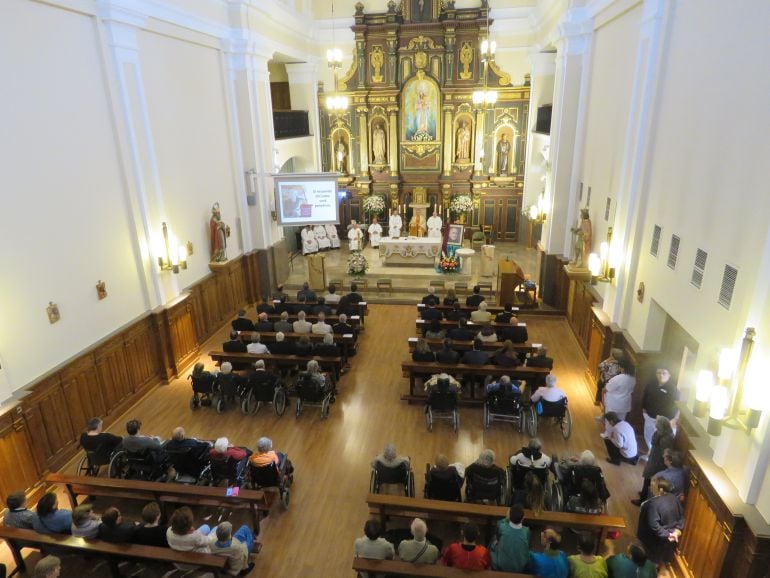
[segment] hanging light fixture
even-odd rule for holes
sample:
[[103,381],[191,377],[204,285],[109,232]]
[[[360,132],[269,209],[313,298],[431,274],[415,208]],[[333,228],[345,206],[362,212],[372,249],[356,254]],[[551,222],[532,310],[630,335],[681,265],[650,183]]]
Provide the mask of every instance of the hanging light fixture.
[[345,111],[348,107],[349,101],[348,97],[338,93],[338,74],[342,64],[342,51],[336,47],[336,26],[334,18],[334,3],[333,0],[331,4],[332,20],[332,41],[333,47],[327,50],[327,66],[333,71],[334,85],[334,90],[332,94],[326,97],[325,104],[328,111]]
[[494,62],[496,49],[496,42],[489,39],[489,9],[487,6],[486,15],[486,37],[482,40],[480,48],[480,59],[483,65],[484,86],[483,90],[474,91],[472,95],[472,101],[477,108],[486,108],[494,105],[497,100],[497,91],[489,90],[487,85],[488,69],[490,63]]
[[191,248],[191,242],[184,245],[179,244],[176,237],[169,230],[167,225],[164,221],[162,224],[162,238],[157,239],[155,250],[157,257],[159,267],[161,271],[171,271],[175,274],[179,273],[181,269],[187,269],[187,256],[192,253]]

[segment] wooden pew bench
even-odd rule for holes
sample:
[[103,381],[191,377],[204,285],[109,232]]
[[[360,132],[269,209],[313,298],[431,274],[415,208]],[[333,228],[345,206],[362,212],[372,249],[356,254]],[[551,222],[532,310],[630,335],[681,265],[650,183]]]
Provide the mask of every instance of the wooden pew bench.
[[[351,334],[333,334],[334,343],[340,347],[344,363],[347,363],[347,358],[351,349],[355,347],[355,335]],[[295,342],[303,337],[307,337],[313,344],[319,344],[323,342],[324,334],[313,334],[287,332],[284,333],[285,341],[291,342]],[[260,336],[260,341],[264,344],[275,343],[276,339],[276,332],[258,332]],[[239,336],[241,340],[247,343],[251,342],[253,332],[247,331],[239,332]]]
[[352,568],[360,572],[367,572],[371,574],[380,573],[391,576],[450,578],[533,578],[532,575],[526,574],[488,570],[484,571],[470,571],[444,566],[439,563],[434,565],[430,564],[415,564],[398,560],[376,560],[361,558],[354,558]]
[[337,382],[339,379],[344,365],[342,357],[299,356],[295,355],[257,354],[233,352],[211,351],[207,354],[219,365],[223,362],[227,361],[232,363],[245,364],[251,364],[260,359],[264,360],[266,367],[285,368],[298,367],[304,371],[308,361],[313,360],[317,361],[322,369],[331,373]]
[[[357,304],[350,304],[350,307],[357,308],[357,314],[362,317],[362,323],[365,323],[365,317],[369,314],[367,301],[362,301]],[[288,300],[284,303],[292,306],[300,304],[297,300]],[[304,302],[303,305],[308,305],[312,307],[318,303],[317,301]],[[280,306],[280,300],[272,300],[273,306]],[[326,303],[332,310],[336,309],[336,304]]]
[[[363,329],[362,317],[358,315],[347,316],[347,323],[360,331]],[[331,326],[339,322],[339,315],[325,315],[325,322]],[[268,319],[272,324],[281,320],[280,314],[269,314]],[[318,316],[307,314],[305,318],[306,322],[314,323],[318,321]],[[293,322],[298,320],[298,316],[295,314],[289,314],[288,321],[293,323]]]
[[[520,356],[528,354],[535,354],[538,350],[541,344],[533,343],[525,344],[514,344],[514,348]],[[451,340],[451,349],[458,351],[465,351],[473,348],[473,341],[469,341]],[[500,351],[503,347],[503,341],[495,342],[483,342],[482,349],[486,351]],[[443,348],[443,340],[439,339],[427,339],[423,338],[434,352]],[[412,353],[418,340],[422,337],[413,336],[408,338],[408,342],[409,352]]]
[[224,569],[227,562],[226,557],[208,553],[182,552],[167,548],[129,544],[115,544],[94,539],[83,539],[64,534],[39,534],[33,530],[15,528],[0,526],[0,538],[5,540],[12,554],[16,567],[8,576],[12,576],[18,572],[26,572],[26,563],[21,552],[22,548],[34,548],[43,550],[52,548],[65,549],[75,554],[107,559],[113,578],[118,578],[122,576],[118,566],[119,562],[125,559],[141,560],[154,562],[179,563],[198,566],[213,571],[216,575],[225,576]]
[[[409,394],[401,397],[402,400],[425,403],[428,394],[417,388],[417,379],[423,381],[428,377],[435,374],[446,373],[459,380],[464,376],[485,376],[498,377],[502,375],[508,375],[513,380],[526,380],[531,392],[542,383],[550,372],[547,368],[521,366],[514,368],[490,365],[446,364],[435,362],[415,362],[410,359],[402,362],[402,370],[404,377],[409,377]],[[475,397],[475,391],[471,388],[470,399],[460,398],[460,405],[474,405],[478,406],[484,403],[483,393],[479,398]]]
[[258,528],[262,514],[267,514],[274,500],[274,493],[241,488],[238,496],[225,496],[226,488],[167,483],[80,476],[56,473],[50,473],[45,478],[45,482],[64,486],[73,509],[78,505],[78,496],[98,496],[134,500],[159,502],[167,520],[170,516],[170,510],[182,505],[204,507],[226,508],[232,510],[241,509],[249,511],[254,528]]
[[[491,323],[474,323],[468,320],[467,328],[476,332],[480,331],[485,326],[491,326],[496,332],[500,329],[509,329],[514,326],[510,324],[490,322]],[[458,327],[458,322],[444,319],[439,321],[441,328],[447,332]],[[422,335],[430,325],[430,322],[422,319],[416,319],[416,329],[417,333]],[[516,340],[516,342],[525,343],[528,338],[526,329],[528,324],[520,321],[517,325],[520,329],[522,336],[522,340]]]
[[[488,536],[492,536],[498,520],[505,518],[509,510],[507,506],[496,506],[459,502],[451,502],[382,494],[368,494],[367,501],[371,514],[379,517],[384,529],[389,518],[412,518],[417,517],[462,523],[471,522],[475,523],[481,528],[485,528]],[[595,515],[545,511],[538,514],[525,509],[524,525],[537,527],[556,526],[597,533],[596,548],[597,553],[609,530],[622,530],[626,528],[625,519],[617,516]]]

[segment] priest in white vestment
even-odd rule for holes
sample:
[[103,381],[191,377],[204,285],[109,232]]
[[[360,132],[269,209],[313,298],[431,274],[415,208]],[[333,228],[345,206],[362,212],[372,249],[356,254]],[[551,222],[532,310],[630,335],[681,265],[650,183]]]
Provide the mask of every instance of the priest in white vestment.
[[326,224],[325,228],[327,236],[333,249],[340,248],[340,241],[336,227],[332,224]]
[[319,246],[314,233],[313,229],[309,224],[301,231],[302,247],[303,256],[304,255],[315,253],[319,251]]
[[375,214],[372,218],[372,222],[368,228],[369,241],[372,247],[376,248],[379,247],[381,238],[383,232],[382,227],[378,222],[378,218]]
[[434,211],[433,216],[427,219],[428,237],[431,238],[442,238],[442,220],[438,213]]
[[394,210],[393,210],[389,219],[389,229],[388,234],[390,238],[396,238],[400,237],[401,231],[403,224],[402,220],[398,213]]
[[325,227],[322,225],[316,225],[313,229],[315,237],[318,243],[319,249],[322,250],[328,249],[331,247],[331,243],[327,235]]
[[354,223],[348,233],[348,238],[350,242],[349,247],[350,251],[358,251],[362,250],[363,246],[363,233],[358,224]]

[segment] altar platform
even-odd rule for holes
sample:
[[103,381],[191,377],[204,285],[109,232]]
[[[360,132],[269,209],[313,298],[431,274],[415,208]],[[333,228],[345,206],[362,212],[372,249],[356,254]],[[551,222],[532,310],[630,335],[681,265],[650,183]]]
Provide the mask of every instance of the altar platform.
[[433,268],[435,260],[441,256],[443,238],[413,237],[402,237],[398,238],[381,238],[379,249],[379,260],[381,265],[387,266],[390,271],[397,265],[412,267]]

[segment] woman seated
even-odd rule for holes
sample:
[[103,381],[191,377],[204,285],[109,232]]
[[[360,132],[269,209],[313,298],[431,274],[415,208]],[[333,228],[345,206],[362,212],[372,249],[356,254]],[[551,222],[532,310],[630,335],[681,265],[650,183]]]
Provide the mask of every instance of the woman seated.
[[452,305],[452,310],[445,314],[445,319],[452,321],[459,321],[460,318],[466,316],[466,313],[462,311],[461,305],[459,301],[455,301]]
[[495,332],[492,326],[486,325],[477,333],[476,338],[481,340],[483,342],[494,342],[498,341],[498,337]]
[[325,390],[328,388],[329,384],[328,380],[325,374],[320,371],[320,366],[316,360],[312,360],[307,362],[306,371],[303,375],[310,379],[318,388]]
[[431,350],[427,343],[424,339],[418,339],[412,354],[412,360],[416,362],[435,362],[435,354]]
[[[185,552],[196,552],[209,553],[211,544],[216,540],[216,535],[211,532],[211,528],[205,524],[196,529],[193,525],[193,513],[189,507],[185,506],[178,509],[172,514],[166,536],[169,547],[175,550]],[[180,570],[192,570],[196,569],[195,565],[174,564]]]
[[451,376],[445,373],[431,375],[433,376],[424,383],[424,390],[428,392],[438,389],[440,384],[442,385],[446,383],[450,391],[460,392],[461,388],[461,383]]
[[311,356],[313,353],[313,346],[308,336],[304,335],[295,343],[295,355],[300,356]]
[[493,359],[495,364],[505,367],[516,367],[522,364],[514,345],[512,341],[506,340],[503,344],[503,348],[495,354]]
[[542,483],[538,475],[533,472],[528,472],[524,478],[523,486],[519,489],[514,489],[512,493],[512,503],[518,504],[539,514],[545,509],[545,491]]
[[44,495],[38,502],[36,510],[36,515],[32,522],[34,530],[41,534],[50,534],[55,533],[70,534],[72,525],[72,511],[58,508],[58,499],[55,493],[49,492]]
[[431,321],[429,326],[425,334],[425,339],[445,339],[446,332],[442,329],[440,321],[436,319]]
[[447,294],[443,301],[443,306],[452,306],[459,301],[456,294],[455,289],[451,288],[447,290]]
[[603,511],[603,505],[600,499],[596,484],[588,478],[584,478],[581,483],[579,493],[570,497],[566,505],[566,511],[587,514],[601,514]]

